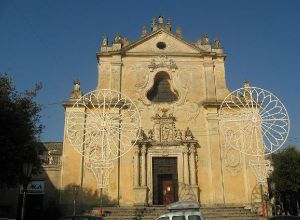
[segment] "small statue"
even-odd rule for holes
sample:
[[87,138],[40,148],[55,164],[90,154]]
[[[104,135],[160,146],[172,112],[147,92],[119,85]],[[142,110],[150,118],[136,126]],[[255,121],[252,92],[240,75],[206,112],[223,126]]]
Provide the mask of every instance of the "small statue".
[[177,130],[176,131],[176,139],[178,140],[182,140],[182,133],[179,129]]
[[147,29],[145,25],[144,26],[143,24],[142,29],[141,37],[145,37],[147,34]]
[[171,31],[171,19],[170,16],[167,20],[166,26],[166,30],[169,31]]
[[160,15],[158,18],[158,24],[161,25],[163,24],[163,16]]
[[151,31],[156,31],[157,30],[157,26],[155,18],[153,16],[151,24]]
[[76,80],[73,82],[74,86],[74,91],[80,91],[80,81],[79,80]]
[[202,43],[202,42],[201,38],[197,38],[195,44],[197,47],[201,47]]
[[180,26],[177,26],[175,32],[175,34],[176,36],[181,38],[182,36],[182,31]]
[[48,164],[51,165],[55,162],[54,161],[52,154],[51,156],[49,156],[48,160]]
[[80,87],[80,82],[79,80],[75,80],[73,83],[73,90],[70,94],[70,98],[71,100],[75,100],[81,98],[83,94]]
[[142,141],[147,140],[147,137],[143,129],[140,129],[139,141],[140,140]]
[[187,129],[185,132],[185,139],[188,140],[193,140],[194,138],[194,137],[190,129],[189,128],[188,126]]
[[208,34],[206,33],[204,36],[202,43],[204,45],[210,45]]
[[114,38],[114,43],[121,43],[121,38],[119,34],[120,33],[116,33],[115,37]]
[[108,39],[106,35],[105,34],[102,38],[102,46],[108,46]]
[[153,140],[153,129],[150,129],[148,132],[148,138],[151,140]]
[[222,47],[220,42],[218,38],[216,37],[214,40],[214,48],[217,49],[222,49]]

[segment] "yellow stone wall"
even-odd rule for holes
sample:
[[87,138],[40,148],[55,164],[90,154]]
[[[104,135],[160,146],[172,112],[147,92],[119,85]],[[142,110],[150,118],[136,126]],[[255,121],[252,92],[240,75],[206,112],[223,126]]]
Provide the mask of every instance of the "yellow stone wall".
[[[162,30],[152,36],[141,40],[121,53],[109,53],[110,49],[100,49],[108,52],[98,53],[98,67],[99,81],[96,89],[111,89],[119,91],[131,98],[140,110],[142,127],[146,132],[154,126],[151,118],[160,109],[165,108],[176,117],[176,127],[184,132],[188,126],[199,143],[197,150],[197,181],[199,188],[199,197],[201,204],[250,204],[252,190],[256,183],[254,175],[248,166],[245,157],[237,152],[233,153],[241,163],[231,165],[228,161],[228,149],[223,148],[223,141],[220,135],[218,115],[218,107],[229,91],[226,85],[224,64],[225,54],[217,53],[212,50],[208,51],[191,45],[180,39]],[[133,163],[134,151],[133,149],[118,160],[114,161],[115,166],[111,173],[109,188],[104,190],[111,200],[119,200],[119,205],[134,205],[134,168]],[[85,168],[81,170],[82,158],[69,142],[65,132],[63,158],[62,189],[74,183],[93,191],[97,191],[93,174]],[[155,75],[162,71],[167,72],[171,80],[171,85],[179,94],[179,100],[171,104],[153,104],[146,97],[147,92],[152,88]],[[160,41],[165,42],[167,46],[164,50],[158,49],[155,44]],[[161,66],[152,69],[148,67],[153,61]],[[66,107],[66,115],[73,110],[71,105]],[[175,64],[176,68],[168,66],[171,62]],[[150,198],[147,202],[151,204]]]

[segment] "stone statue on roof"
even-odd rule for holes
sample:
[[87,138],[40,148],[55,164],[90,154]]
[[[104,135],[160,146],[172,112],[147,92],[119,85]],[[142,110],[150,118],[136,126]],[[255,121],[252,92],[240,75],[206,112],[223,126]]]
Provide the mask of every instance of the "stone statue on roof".
[[102,46],[108,46],[108,39],[106,35],[105,34],[102,38]]
[[214,48],[217,49],[222,49],[221,43],[220,42],[217,36],[214,40]]
[[151,31],[156,31],[157,29],[156,19],[154,17],[152,18],[151,27]]

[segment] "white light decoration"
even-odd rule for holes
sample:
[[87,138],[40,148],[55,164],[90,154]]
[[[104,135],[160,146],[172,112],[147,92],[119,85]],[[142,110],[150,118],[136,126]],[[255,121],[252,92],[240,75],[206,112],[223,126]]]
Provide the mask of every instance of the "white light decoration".
[[107,187],[109,174],[112,168],[112,161],[126,154],[135,144],[140,134],[141,122],[140,114],[138,109],[131,99],[120,92],[108,89],[104,89],[102,90],[97,90],[87,93],[75,102],[72,109],[67,112],[66,123],[66,135],[69,141],[77,152],[81,154],[86,160],[86,167],[92,170],[97,180],[97,186],[100,188]]
[[272,171],[271,161],[265,159],[262,157],[257,157],[257,159],[255,160],[251,160],[249,161],[249,165],[252,169],[253,170],[256,177],[257,183],[259,184],[263,184],[267,182],[267,179],[269,175]]
[[219,112],[220,126],[225,142],[241,152],[241,153],[252,156],[259,156],[271,154],[279,149],[284,143],[288,136],[290,127],[289,124],[289,118],[286,109],[280,100],[273,94],[263,89],[255,87],[247,87],[238,89],[230,93],[223,101]]
[[107,188],[109,185],[110,174],[113,168],[113,163],[110,161],[106,161],[108,162],[90,163],[85,163],[85,166],[93,173],[96,180],[97,186],[97,188]]

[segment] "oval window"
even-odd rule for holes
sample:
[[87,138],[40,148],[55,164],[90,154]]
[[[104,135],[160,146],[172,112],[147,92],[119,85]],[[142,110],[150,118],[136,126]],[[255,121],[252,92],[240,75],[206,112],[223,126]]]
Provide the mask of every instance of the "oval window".
[[156,44],[157,48],[161,49],[165,49],[166,47],[166,43],[164,42],[159,42]]

